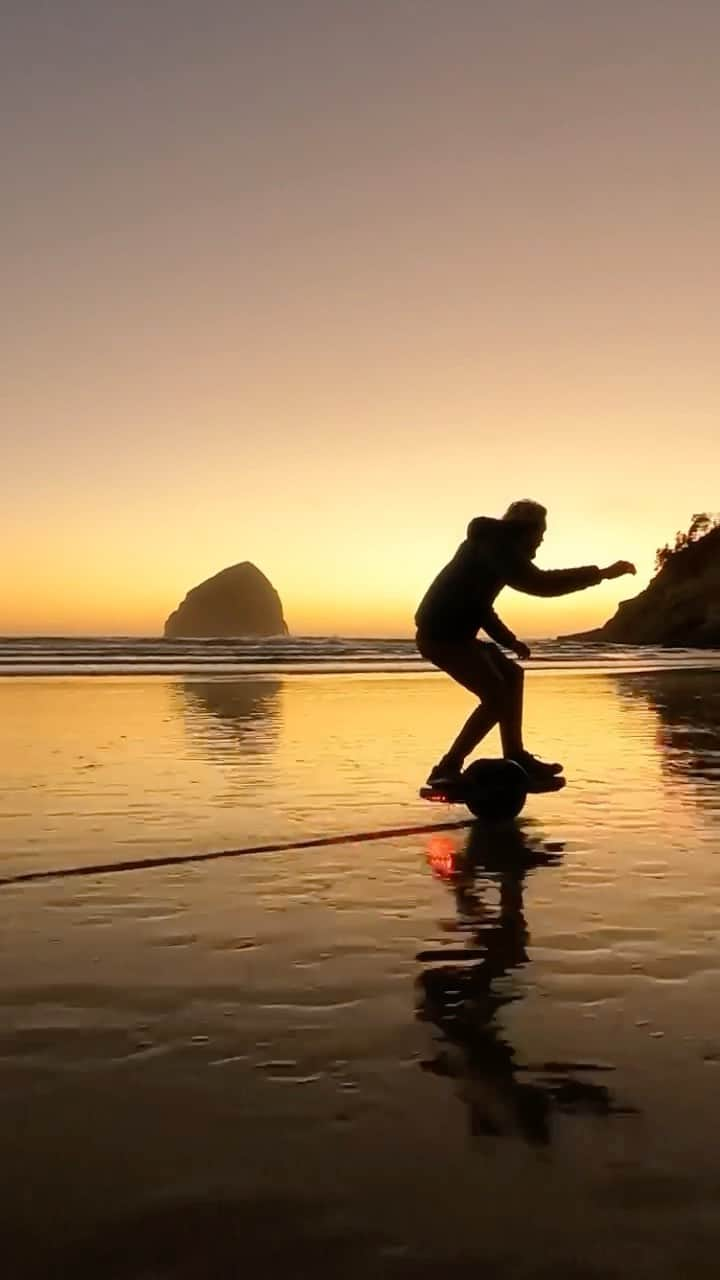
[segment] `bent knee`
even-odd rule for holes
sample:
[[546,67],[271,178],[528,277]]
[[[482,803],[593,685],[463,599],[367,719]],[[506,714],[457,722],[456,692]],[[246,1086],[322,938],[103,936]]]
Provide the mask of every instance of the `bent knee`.
[[499,678],[491,682],[485,682],[482,688],[476,688],[476,693],[481,704],[488,709],[492,709],[498,712],[502,712],[512,697],[512,688],[506,680]]

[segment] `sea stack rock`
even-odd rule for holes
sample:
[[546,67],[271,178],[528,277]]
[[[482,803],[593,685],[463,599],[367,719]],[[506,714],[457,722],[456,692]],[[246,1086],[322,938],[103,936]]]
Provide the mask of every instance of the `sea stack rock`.
[[190,590],[178,607],[167,619],[164,629],[165,638],[192,637],[249,637],[281,635],[288,632],[279,595],[265,575],[253,564],[246,561],[226,568]]
[[660,645],[672,647],[720,647],[720,527],[715,527],[701,538],[670,554],[647,588],[635,597],[620,604],[616,613],[604,626],[596,630],[562,638],[568,639],[636,645]]

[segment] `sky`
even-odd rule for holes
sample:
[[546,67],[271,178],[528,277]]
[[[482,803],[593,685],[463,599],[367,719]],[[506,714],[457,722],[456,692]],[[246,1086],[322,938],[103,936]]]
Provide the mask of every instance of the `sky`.
[[4,0],[0,22],[0,140],[5,198],[0,256],[3,297],[3,580],[0,633],[156,633],[190,587],[230,564],[250,559],[273,581],[292,633],[410,636],[417,602],[477,514],[500,515],[511,500],[530,496],[549,507],[549,531],[537,563],[548,568],[634,559],[639,574],[558,601],[505,593],[497,610],[523,636],[553,635],[599,624],[652,576],[654,552],[698,511],[720,508],[718,406],[720,9],[715,0],[148,0]]

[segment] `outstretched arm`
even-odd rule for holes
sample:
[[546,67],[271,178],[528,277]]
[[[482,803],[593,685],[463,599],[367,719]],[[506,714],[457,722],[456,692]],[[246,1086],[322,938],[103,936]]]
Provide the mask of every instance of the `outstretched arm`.
[[626,561],[619,561],[603,569],[593,566],[556,570],[541,570],[531,562],[518,561],[509,566],[507,573],[507,584],[515,589],[531,595],[543,597],[554,597],[572,593],[598,584],[604,579],[609,579],[636,572],[634,565]]

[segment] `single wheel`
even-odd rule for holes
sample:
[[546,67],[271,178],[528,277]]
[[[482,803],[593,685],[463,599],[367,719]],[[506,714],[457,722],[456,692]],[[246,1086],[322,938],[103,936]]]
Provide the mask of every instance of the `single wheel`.
[[481,759],[472,763],[462,774],[463,796],[466,805],[474,816],[490,821],[500,821],[513,819],[521,812],[526,800],[528,788],[528,777],[520,765],[510,760]]

